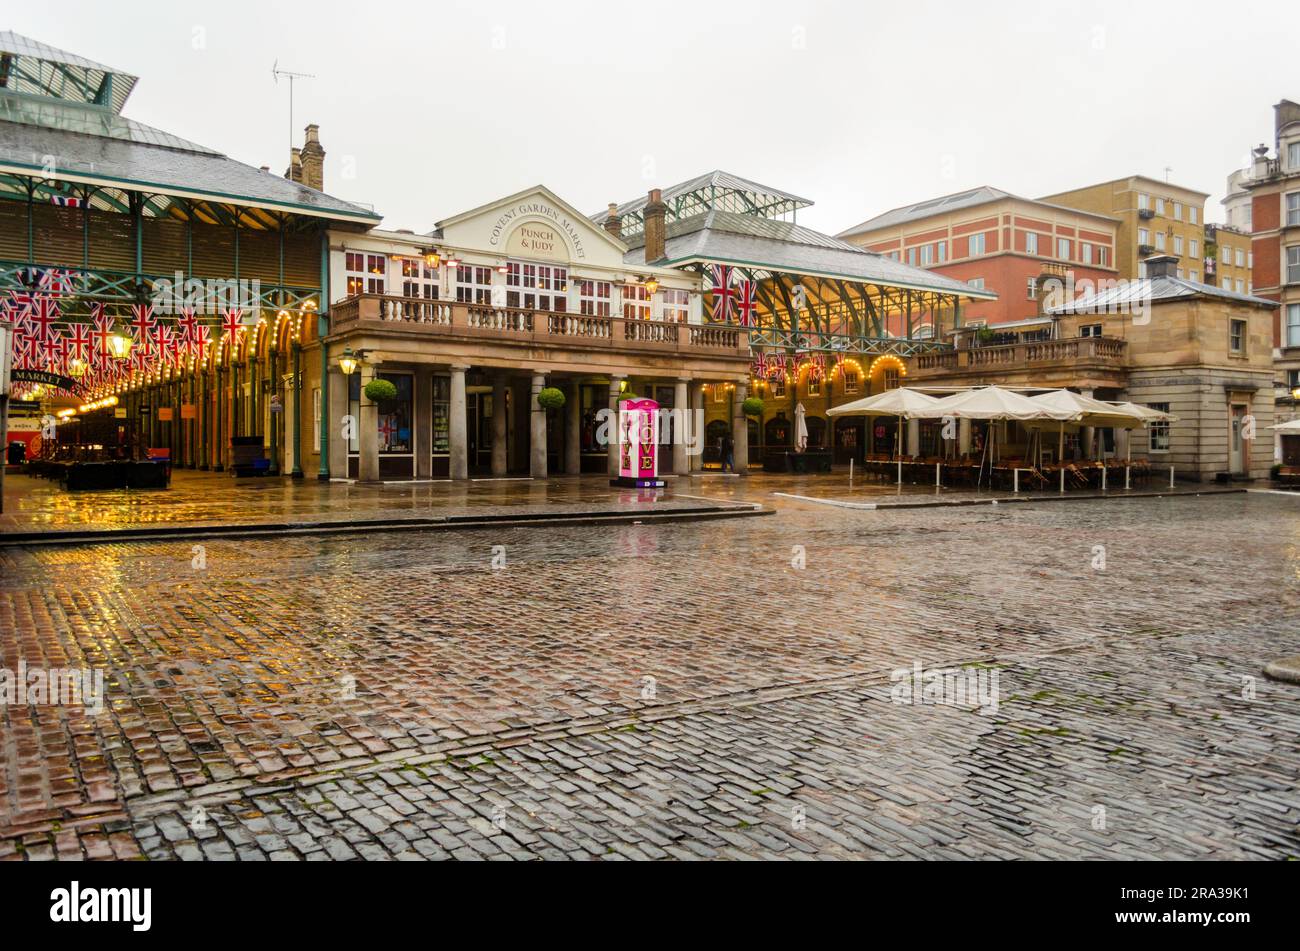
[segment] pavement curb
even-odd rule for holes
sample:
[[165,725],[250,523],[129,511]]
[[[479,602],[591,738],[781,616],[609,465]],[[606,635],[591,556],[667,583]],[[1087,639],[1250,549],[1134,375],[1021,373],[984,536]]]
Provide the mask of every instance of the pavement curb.
[[476,516],[458,515],[430,518],[380,519],[346,522],[263,523],[47,532],[17,532],[0,535],[0,549],[14,547],[92,545],[147,541],[167,541],[285,536],[318,536],[356,534],[378,531],[465,530],[499,527],[618,524],[706,520],[776,514],[774,510],[747,505],[701,506],[654,511],[624,512],[527,513]]

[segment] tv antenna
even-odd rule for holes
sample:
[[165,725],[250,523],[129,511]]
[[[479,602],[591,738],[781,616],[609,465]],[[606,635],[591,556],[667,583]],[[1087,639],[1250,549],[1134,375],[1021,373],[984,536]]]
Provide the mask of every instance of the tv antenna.
[[278,59],[273,62],[273,79],[278,86],[279,78],[286,77],[289,82],[289,141],[290,151],[293,147],[294,127],[293,119],[294,85],[296,79],[316,78],[314,74],[291,71],[279,68]]

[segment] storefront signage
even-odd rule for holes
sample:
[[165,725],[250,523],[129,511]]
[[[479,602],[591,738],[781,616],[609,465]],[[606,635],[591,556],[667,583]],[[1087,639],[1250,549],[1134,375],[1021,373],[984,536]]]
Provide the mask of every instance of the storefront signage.
[[76,381],[71,378],[55,373],[44,370],[15,368],[11,370],[11,382],[21,382],[35,384],[71,391],[77,386]]
[[526,200],[504,211],[493,225],[488,239],[492,248],[504,248],[505,252],[523,257],[538,258],[566,262],[570,261],[569,246],[572,246],[572,260],[579,261],[586,260],[581,228],[586,227],[572,220],[567,214],[542,201]]
[[163,422],[169,422],[173,420],[173,407],[160,407],[158,411],[157,418]]
[[192,420],[197,418],[196,405],[192,403],[182,403],[180,410],[180,416],[182,420]]

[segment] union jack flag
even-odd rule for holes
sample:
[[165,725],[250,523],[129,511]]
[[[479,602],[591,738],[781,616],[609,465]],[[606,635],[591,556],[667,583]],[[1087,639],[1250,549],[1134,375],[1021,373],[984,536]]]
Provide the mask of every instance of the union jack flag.
[[29,327],[29,335],[44,343],[50,339],[54,324],[61,315],[57,301],[46,295],[37,295],[27,315],[27,320]]
[[193,309],[188,307],[182,309],[181,315],[177,321],[177,329],[180,331],[182,340],[188,343],[199,325],[199,321]]
[[785,353],[781,352],[771,356],[769,360],[769,377],[784,376],[786,372],[787,360]]
[[766,355],[760,351],[751,365],[751,375],[758,379],[762,379],[767,378],[769,367]]
[[728,265],[710,265],[712,305],[711,318],[714,322],[724,323],[730,322],[734,311],[734,300],[736,292],[732,285],[732,277],[733,269]]
[[91,333],[91,344],[92,362],[97,364],[109,358],[109,346],[108,342],[114,323],[113,318],[106,313],[102,303],[97,302],[92,305],[91,314],[93,326]]
[[74,323],[69,327],[70,335],[67,341],[68,350],[70,358],[88,362],[91,345],[91,336],[90,329],[87,325],[80,323]]
[[50,198],[50,203],[61,207],[78,208],[83,207],[84,201],[81,197],[60,195],[52,195]]
[[29,293],[18,291],[11,291],[7,300],[3,305],[6,318],[18,326],[25,326],[33,304],[33,296]]
[[229,335],[233,344],[237,341],[239,333],[242,328],[242,320],[243,314],[242,309],[236,308],[225,310],[222,316],[222,332]]
[[131,326],[136,339],[137,349],[147,352],[150,347],[154,329],[157,323],[152,316],[153,310],[152,305],[132,304],[131,309],[133,316]]
[[192,335],[186,338],[185,342],[190,354],[197,356],[202,356],[210,340],[210,327],[198,322]]
[[757,306],[756,295],[758,286],[756,281],[748,280],[742,280],[739,285],[738,298],[736,306],[738,311],[740,325],[747,327],[757,325]]
[[47,338],[40,342],[41,352],[40,362],[44,365],[59,368],[63,366],[67,358],[67,342],[57,330],[51,330]]

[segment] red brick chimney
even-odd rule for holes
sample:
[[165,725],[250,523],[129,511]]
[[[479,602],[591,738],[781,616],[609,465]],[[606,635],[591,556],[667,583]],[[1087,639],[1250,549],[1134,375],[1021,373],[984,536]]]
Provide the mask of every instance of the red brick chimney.
[[666,252],[666,236],[665,223],[666,207],[661,198],[661,190],[657,188],[650,190],[647,203],[644,208],[645,261],[649,263],[663,259]]
[[325,152],[319,141],[319,127],[315,124],[310,124],[305,127],[304,144],[301,151],[302,177],[302,184],[318,191],[324,191],[323,169]]
[[608,211],[607,216],[603,223],[605,230],[617,238],[621,238],[621,219],[617,212],[617,204],[612,202],[608,206]]

